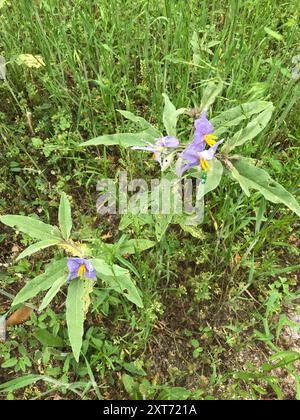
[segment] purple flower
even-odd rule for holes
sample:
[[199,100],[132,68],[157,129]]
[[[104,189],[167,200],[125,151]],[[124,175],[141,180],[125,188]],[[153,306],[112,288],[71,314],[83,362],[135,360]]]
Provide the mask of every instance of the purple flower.
[[218,147],[225,140],[221,140],[212,146],[209,149],[205,150],[206,143],[204,142],[198,144],[194,142],[193,144],[188,145],[184,152],[180,155],[176,167],[176,171],[178,176],[182,176],[184,172],[194,167],[200,166],[203,171],[207,171],[209,167],[209,161],[213,160]]
[[201,115],[200,118],[195,121],[195,125],[194,142],[195,145],[206,144],[209,146],[213,146],[216,142],[217,137],[216,136],[212,134],[214,130],[214,126],[210,123],[206,117],[206,110],[204,110]]
[[151,152],[153,153],[152,159],[160,163],[161,166],[161,155],[167,153],[169,148],[170,149],[174,149],[178,147],[180,142],[177,138],[171,136],[168,136],[157,139],[156,144],[152,144],[147,142],[148,146],[142,147],[134,147],[131,149],[135,150],[139,150]]
[[67,265],[68,265],[69,275],[67,279],[67,283],[68,283],[73,279],[78,278],[78,277],[82,279],[85,278],[96,280],[96,271],[92,265],[88,260],[81,258],[68,258]]

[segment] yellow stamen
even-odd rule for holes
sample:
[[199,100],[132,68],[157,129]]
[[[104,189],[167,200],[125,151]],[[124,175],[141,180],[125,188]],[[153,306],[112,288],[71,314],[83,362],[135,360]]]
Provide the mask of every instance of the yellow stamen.
[[216,136],[212,134],[205,134],[204,137],[205,142],[211,147],[212,146],[216,143],[217,136]]
[[84,264],[81,264],[78,269],[78,277],[82,278],[84,277],[86,272],[86,268]]
[[154,152],[151,158],[152,160],[156,160],[156,155]]
[[206,172],[206,171],[210,169],[210,166],[207,160],[200,158],[200,163],[202,170]]
[[205,170],[206,172],[206,161],[204,159],[200,158],[200,164],[204,172]]

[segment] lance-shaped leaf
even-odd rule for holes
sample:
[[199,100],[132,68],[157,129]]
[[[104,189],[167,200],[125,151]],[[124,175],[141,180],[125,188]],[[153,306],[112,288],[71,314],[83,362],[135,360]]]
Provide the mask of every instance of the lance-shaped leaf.
[[61,288],[62,286],[66,284],[66,277],[64,273],[63,275],[56,280],[48,291],[43,299],[39,309],[40,312],[46,308],[51,302],[57,294]]
[[151,248],[155,246],[155,242],[150,240],[142,239],[132,239],[132,240],[125,241],[127,242],[121,244],[117,249],[116,245],[110,244],[105,244],[105,248],[109,250],[111,250],[116,249],[116,254],[120,255],[133,254],[140,253]]
[[137,116],[131,112],[130,111],[122,110],[118,110],[119,113],[125,118],[133,122],[139,126],[142,129],[148,130],[149,133],[153,134],[153,136],[158,138],[163,136],[162,135],[159,130],[151,125],[148,121],[141,117]]
[[284,39],[282,35],[278,32],[271,29],[267,27],[264,27],[264,31],[270,36],[278,41],[282,41]]
[[203,110],[206,108],[208,109],[215,101],[217,97],[221,92],[223,88],[223,83],[221,82],[217,83],[213,82],[209,82],[205,87],[203,90],[201,104],[201,110]]
[[274,203],[281,203],[285,205],[299,216],[300,216],[300,208],[299,204],[293,195],[290,193],[283,187],[271,178],[269,174],[265,170],[249,164],[242,159],[233,163],[234,170],[231,173],[234,178],[239,182],[246,195],[250,196],[250,190],[253,189],[261,192],[266,199]]
[[173,105],[168,96],[164,93],[163,95],[165,103],[163,114],[163,122],[168,135],[176,137],[176,129],[178,117],[186,111],[186,108],[182,108],[178,109]]
[[31,385],[36,382],[43,379],[43,375],[27,375],[22,377],[21,377],[8,381],[4,383],[0,384],[0,391],[8,392],[12,392],[21,388]]
[[190,216],[186,214],[182,214],[176,215],[173,220],[173,224],[178,224],[181,228],[184,231],[190,234],[195,238],[203,240],[205,237],[205,235],[203,231],[200,227],[196,225],[188,224],[189,222]]
[[[197,195],[197,200],[199,200],[203,198],[206,194],[212,191],[218,187],[222,178],[223,172],[223,167],[222,163],[215,158],[210,163],[210,168],[208,172],[207,170],[207,179],[205,184],[200,184],[198,188]],[[198,173],[192,174],[192,176],[197,178],[201,178],[202,174],[203,173],[196,172]]]
[[58,239],[47,239],[42,241],[41,241],[31,245],[24,250],[17,258],[16,261],[18,261],[23,258],[30,256],[39,251],[46,248],[59,244],[62,241]]
[[149,240],[143,239],[133,239],[128,241],[121,246],[120,251],[122,255],[127,254],[134,254],[137,252],[142,252],[151,248],[155,246],[155,242]]
[[157,241],[160,242],[165,234],[168,228],[171,224],[173,220],[174,214],[168,214],[170,215],[164,214],[158,214],[154,216],[155,218],[155,233]]
[[116,145],[127,148],[132,147],[144,146],[148,142],[152,142],[156,137],[151,130],[148,129],[137,133],[120,133],[108,135],[103,135],[80,144],[80,146],[84,147],[91,146],[104,145],[109,146]]
[[127,213],[129,214],[124,214],[121,219],[119,226],[120,231],[124,230],[134,223],[134,225],[145,226],[143,225],[148,224],[150,225],[154,223],[153,220],[153,215],[149,214],[133,214]]
[[229,131],[233,127],[239,125],[241,122],[250,118],[254,115],[260,113],[273,104],[267,101],[263,101],[259,100],[259,101],[248,102],[232,108],[226,111],[222,112],[218,115],[210,120],[213,125],[217,129],[213,132],[216,136],[220,136]]
[[66,257],[58,261],[53,261],[47,265],[44,273],[29,281],[20,291],[15,297],[12,304],[14,306],[21,303],[27,301],[42,291],[49,289],[55,281],[56,281],[60,278],[66,278],[66,270],[67,266],[66,261]]
[[83,297],[85,292],[84,281],[80,279],[76,279],[71,281],[68,287],[68,293],[66,301],[66,318],[70,342],[75,360],[78,362],[82,345],[83,336],[84,330],[84,304]]
[[242,145],[248,141],[256,137],[267,125],[271,118],[274,108],[271,103],[264,111],[259,114],[248,123],[246,127],[240,130],[230,139],[226,141],[222,150],[224,153],[228,153],[237,147]]
[[64,340],[58,336],[53,334],[48,331],[44,329],[39,329],[35,331],[34,336],[46,347],[64,347]]
[[130,274],[127,270],[117,265],[110,266],[103,260],[98,258],[90,260],[91,263],[97,271],[97,275],[112,289],[126,297],[127,299],[142,309],[143,305],[139,292],[137,288],[131,279]]
[[62,192],[61,196],[59,210],[58,219],[59,217],[59,224],[62,235],[65,240],[69,239],[72,228],[72,224],[71,207],[69,200],[66,194]]
[[34,238],[43,240],[52,238],[61,239],[60,233],[57,227],[49,225],[37,219],[25,216],[13,215],[5,215],[0,217],[0,221],[5,224],[18,230]]

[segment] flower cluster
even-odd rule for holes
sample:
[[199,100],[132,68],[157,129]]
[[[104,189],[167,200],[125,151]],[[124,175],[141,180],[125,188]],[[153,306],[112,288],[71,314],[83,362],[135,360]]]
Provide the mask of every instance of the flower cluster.
[[[214,130],[213,126],[206,117],[206,110],[201,113],[200,118],[195,121],[194,141],[187,146],[184,151],[178,154],[178,158],[176,166],[176,174],[181,177],[186,171],[194,167],[199,167],[199,169],[205,172],[210,168],[209,161],[213,160],[218,147],[224,140],[216,141],[217,137],[213,134]],[[162,157],[168,154],[170,149],[176,149],[181,145],[177,138],[170,136],[158,138],[155,144],[147,143],[147,146],[143,147],[134,147],[133,150],[140,150],[152,152],[152,159],[158,162],[162,165]]]

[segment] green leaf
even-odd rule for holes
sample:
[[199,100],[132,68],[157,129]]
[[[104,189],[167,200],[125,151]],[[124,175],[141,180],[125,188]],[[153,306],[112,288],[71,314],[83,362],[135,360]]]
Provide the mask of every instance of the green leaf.
[[282,41],[283,40],[283,36],[278,32],[271,29],[267,27],[264,27],[264,31],[270,36],[278,41]]
[[18,261],[23,258],[27,257],[43,249],[59,244],[62,241],[58,239],[47,239],[42,241],[41,241],[34,244],[28,247],[17,257],[16,261]]
[[151,130],[148,129],[137,133],[120,133],[108,135],[104,135],[90,140],[79,145],[85,147],[89,146],[104,145],[109,146],[116,145],[127,148],[137,146],[145,146],[146,142],[152,142],[155,138]]
[[50,289],[47,293],[43,299],[41,304],[39,308],[39,312],[43,310],[47,307],[57,294],[62,286],[66,283],[66,277],[64,273],[63,276],[57,279],[52,285]]
[[138,382],[134,381],[134,379],[130,376],[127,374],[123,374],[122,377],[122,382],[127,393],[132,397],[134,396],[138,389]]
[[119,226],[119,230],[124,230],[128,228],[128,227],[132,225],[137,226],[143,226],[147,224],[151,225],[154,224],[153,218],[154,216],[150,214],[133,214],[127,213],[122,216]]
[[39,330],[35,331],[34,336],[40,341],[43,346],[50,347],[64,347],[64,340],[56,335],[52,334],[46,330],[44,329],[37,329]]
[[267,125],[271,118],[274,108],[271,103],[266,109],[250,121],[246,127],[240,130],[230,139],[226,141],[224,146],[222,150],[224,153],[228,153],[237,147],[242,145],[246,142],[256,137]]
[[47,265],[44,273],[29,281],[21,290],[15,297],[12,304],[14,306],[24,302],[35,296],[42,291],[46,290],[50,288],[54,282],[61,278],[65,278],[65,273],[67,265],[66,262],[66,257],[58,261],[53,261]]
[[281,293],[277,290],[276,289],[271,291],[267,301],[266,304],[266,317],[268,318],[270,314],[275,313],[276,311],[276,306],[275,304],[281,300]]
[[203,110],[206,108],[208,109],[215,101],[217,97],[221,92],[223,88],[223,83],[221,82],[217,83],[213,82],[209,82],[205,87],[203,90],[201,104],[201,110]]
[[[123,244],[122,244],[118,250],[118,254],[124,255],[127,254],[133,254],[140,253],[151,248],[155,246],[155,242],[151,241],[152,240],[140,239],[131,239],[133,240],[129,240]],[[107,246],[112,246],[113,248],[113,245],[107,244]]]
[[83,356],[85,360],[87,370],[90,380],[91,383],[94,389],[97,396],[98,400],[102,400],[103,398],[100,391],[100,387],[99,387],[95,378],[91,367],[85,355],[83,355]]
[[[207,171],[207,179],[205,184],[200,184],[198,190],[197,195],[197,199],[198,201],[203,198],[206,194],[213,190],[217,188],[222,178],[223,172],[224,171],[222,163],[216,159],[213,159],[210,164],[211,165],[210,170]],[[197,172],[197,173],[192,175],[192,176],[197,178],[201,177],[202,173]]]
[[52,238],[61,239],[60,233],[57,227],[46,224],[41,221],[31,217],[14,215],[6,215],[4,216],[0,216],[0,221],[6,225],[13,227],[17,230],[29,235],[30,237],[43,240]]
[[196,226],[186,224],[187,218],[189,216],[183,215],[179,215],[181,216],[176,216],[176,217],[173,223],[179,224],[179,225],[183,231],[188,233],[194,237],[201,240],[205,239],[205,234],[204,236],[203,230]]
[[143,305],[139,292],[137,288],[131,279],[130,274],[127,270],[117,265],[109,266],[104,260],[96,258],[96,259],[89,260],[96,270],[99,277],[112,289],[126,297],[127,299],[142,309]]
[[242,159],[233,163],[234,169],[231,173],[237,180],[240,184],[246,195],[250,196],[250,189],[258,190],[268,200],[274,203],[282,203],[285,205],[299,216],[300,216],[300,208],[299,204],[293,195],[290,193],[283,187],[271,178],[269,174],[265,170],[249,164]]
[[130,111],[122,110],[117,110],[122,116],[140,126],[141,129],[144,129],[149,131],[149,133],[153,133],[154,138],[155,137],[161,137],[162,135],[159,130],[151,125],[148,121],[141,117],[137,116],[131,112]]
[[169,226],[172,223],[174,215],[173,214],[167,215],[161,214],[159,214],[154,216],[155,222],[155,232],[157,240],[159,243],[161,241]]
[[146,376],[147,376],[147,374],[144,369],[138,366],[137,363],[133,362],[128,362],[130,363],[124,362],[121,366],[129,372],[135,375]]
[[250,197],[250,192],[249,187],[248,180],[241,175],[240,174],[237,169],[233,166],[231,169],[231,175],[239,182],[240,186],[245,194],[249,197]]
[[5,392],[11,392],[27,386],[31,385],[39,380],[43,379],[43,375],[27,375],[22,377],[14,379],[4,383],[0,384],[0,391]]
[[14,357],[12,358],[7,360],[1,364],[1,368],[10,368],[14,366],[18,363],[18,359]]
[[59,217],[59,224],[62,235],[65,240],[69,239],[72,228],[72,224],[71,207],[69,200],[66,194],[62,192],[61,196],[59,210],[58,219]]
[[141,126],[141,128],[147,128],[151,127],[151,124],[143,118],[136,115],[129,111],[123,110],[118,109],[117,111],[125,118]]
[[142,252],[151,248],[155,246],[155,242],[150,240],[142,239],[134,239],[126,242],[121,248],[122,250],[122,254],[134,254],[137,252]]
[[70,342],[75,360],[79,362],[80,353],[82,345],[83,336],[84,330],[84,306],[83,297],[85,290],[84,284],[84,280],[76,279],[71,281],[68,287],[68,292],[66,302],[66,316],[68,331]]
[[176,128],[177,124],[178,116],[182,114],[186,111],[186,108],[181,108],[177,110],[170,100],[168,96],[164,92],[163,96],[165,101],[165,104],[163,114],[163,122],[168,135],[176,137]]
[[270,106],[272,106],[272,102],[257,100],[259,101],[248,102],[232,108],[228,110],[221,113],[215,117],[210,120],[215,128],[214,134],[217,136],[220,136],[226,132],[227,132],[231,129],[229,128],[239,125],[242,121],[250,118],[254,115],[260,113]]
[[95,282],[94,281],[94,280],[86,278],[84,281],[84,292],[82,298],[84,310],[84,317],[85,317],[88,311],[89,307],[91,303],[91,295],[93,291]]

